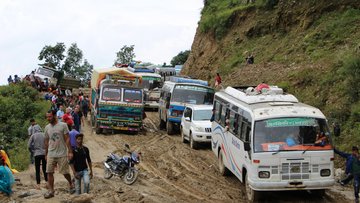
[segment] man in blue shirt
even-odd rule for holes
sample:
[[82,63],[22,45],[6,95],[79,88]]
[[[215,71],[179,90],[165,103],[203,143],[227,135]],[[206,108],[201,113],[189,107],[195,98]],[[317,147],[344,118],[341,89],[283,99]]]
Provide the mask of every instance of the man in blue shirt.
[[80,134],[79,133],[75,128],[74,124],[72,127],[72,129],[69,133],[71,147],[73,148],[77,146],[76,141],[76,135]]

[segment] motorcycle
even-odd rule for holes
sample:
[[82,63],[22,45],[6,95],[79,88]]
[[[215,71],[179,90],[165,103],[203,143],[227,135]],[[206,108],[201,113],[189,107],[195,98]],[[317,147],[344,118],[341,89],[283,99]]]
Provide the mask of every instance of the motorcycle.
[[116,154],[112,153],[110,153],[107,157],[106,161],[104,161],[104,178],[106,179],[110,179],[113,175],[123,178],[124,183],[130,185],[134,183],[137,179],[139,171],[135,166],[136,165],[140,163],[140,155],[142,154],[134,151],[130,151],[130,146],[127,144],[125,144],[125,148],[127,149],[123,150],[130,155],[121,157]]

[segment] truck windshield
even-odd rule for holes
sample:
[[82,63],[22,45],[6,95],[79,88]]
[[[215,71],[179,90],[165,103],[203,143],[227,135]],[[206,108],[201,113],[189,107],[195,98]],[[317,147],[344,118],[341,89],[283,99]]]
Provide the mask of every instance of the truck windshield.
[[127,102],[141,103],[142,101],[142,91],[137,89],[124,89],[124,101]]
[[213,104],[214,93],[213,89],[201,86],[189,85],[176,85],[173,92],[172,97],[172,102],[179,102],[193,104]]
[[121,88],[113,87],[107,87],[103,88],[102,94],[102,98],[103,100],[112,101],[120,101],[121,99]]
[[204,120],[210,120],[212,115],[212,110],[210,109],[205,109],[201,110],[196,110],[194,111],[193,120],[197,121]]
[[139,84],[140,88],[143,88],[149,90],[153,90],[155,88],[160,88],[162,84],[161,79],[162,78],[151,77],[147,77],[143,76],[142,79],[142,81],[140,85]]
[[327,123],[325,119],[302,117],[295,118],[284,118],[268,119],[255,122],[254,138],[254,142],[255,152],[295,151],[314,150],[328,150],[332,149],[329,129],[328,128]]

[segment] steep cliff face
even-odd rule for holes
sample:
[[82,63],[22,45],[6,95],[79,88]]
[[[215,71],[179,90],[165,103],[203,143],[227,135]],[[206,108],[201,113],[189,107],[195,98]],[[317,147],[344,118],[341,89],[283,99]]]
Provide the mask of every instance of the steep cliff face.
[[[330,121],[338,121],[344,126],[343,131],[345,135],[342,140],[344,148],[350,147],[351,143],[360,143],[360,0],[258,0],[253,4],[246,4],[241,0],[205,0],[205,4],[189,57],[183,68],[182,74],[207,80],[213,85],[216,72],[219,72],[223,79],[224,86],[256,85],[261,82],[279,86],[298,97],[301,101],[320,108],[326,115]],[[246,64],[245,59],[251,52],[255,57],[255,64]]]
[[[331,1],[327,0],[297,0],[291,1],[287,0],[271,1],[273,5],[267,7],[266,1],[251,5],[230,1],[224,6],[224,0],[208,0],[205,4],[189,57],[183,69],[183,74],[207,80],[212,82],[216,72],[220,72],[223,77],[225,85],[237,85],[254,84],[264,81],[273,84],[284,82],[289,82],[289,77],[306,69],[316,70],[317,74],[329,70],[338,55],[355,50],[359,43],[360,1],[354,0]],[[246,65],[245,58],[251,52],[255,57],[255,64]]]

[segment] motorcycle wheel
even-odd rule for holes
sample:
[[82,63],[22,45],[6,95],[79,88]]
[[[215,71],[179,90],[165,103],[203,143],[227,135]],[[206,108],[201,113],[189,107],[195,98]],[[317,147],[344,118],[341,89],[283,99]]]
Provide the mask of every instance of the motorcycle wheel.
[[123,180],[125,184],[130,185],[134,183],[137,179],[138,175],[138,171],[134,169],[129,169],[129,171],[128,169],[124,175]]
[[104,166],[104,178],[106,179],[110,179],[113,175],[110,170],[111,169],[109,169]]

